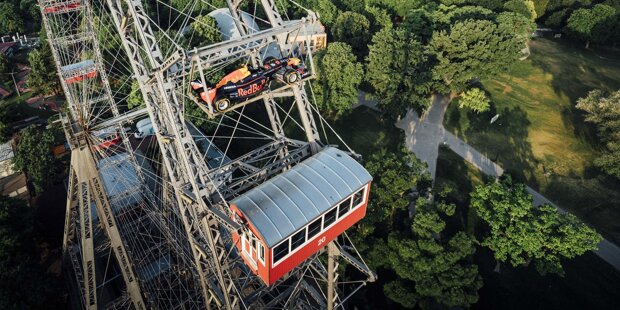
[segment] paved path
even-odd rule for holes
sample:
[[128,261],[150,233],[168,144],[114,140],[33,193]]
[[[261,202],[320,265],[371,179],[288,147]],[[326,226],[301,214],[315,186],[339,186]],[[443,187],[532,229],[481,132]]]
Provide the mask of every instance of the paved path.
[[409,110],[405,117],[396,122],[396,127],[404,130],[406,135],[406,144],[409,149],[413,151],[420,160],[427,163],[429,171],[434,181],[438,154],[438,147],[443,139],[444,132],[443,123],[443,117],[451,98],[445,96],[433,96],[433,103],[431,107],[422,117],[422,122],[415,111]]
[[[409,149],[414,152],[419,159],[427,163],[429,171],[434,181],[435,175],[439,144],[442,143],[447,146],[460,156],[486,174],[496,177],[501,176],[504,172],[503,168],[466,143],[443,128],[443,116],[451,99],[446,96],[437,95],[433,99],[433,104],[426,114],[420,119],[415,112],[410,110],[407,115],[396,123],[397,127],[403,129],[406,135],[406,144]],[[593,252],[615,268],[620,271],[620,248],[616,245],[605,239],[598,245],[598,250]],[[567,212],[528,186],[527,191],[532,195],[534,205],[548,204],[553,206],[561,213]]]

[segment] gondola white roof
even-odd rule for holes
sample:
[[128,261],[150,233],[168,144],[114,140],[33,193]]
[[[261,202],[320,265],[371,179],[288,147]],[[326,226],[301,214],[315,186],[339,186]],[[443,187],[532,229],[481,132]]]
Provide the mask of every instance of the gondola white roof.
[[361,164],[342,151],[332,147],[327,147],[318,153],[288,170],[231,201],[231,204],[236,206],[257,230],[259,234],[270,248],[320,216],[341,201],[352,194],[372,180],[371,176]]

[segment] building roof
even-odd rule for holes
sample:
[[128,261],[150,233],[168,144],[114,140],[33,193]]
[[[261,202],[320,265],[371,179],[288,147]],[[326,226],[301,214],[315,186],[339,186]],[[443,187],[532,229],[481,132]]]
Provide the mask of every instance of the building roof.
[[25,175],[22,171],[2,178],[0,178],[0,194],[6,196],[24,200],[24,201],[28,202],[30,195],[27,186],[27,180]]
[[272,247],[327,211],[333,206],[359,189],[372,180],[371,175],[359,163],[342,151],[332,147],[327,147],[320,152],[300,163],[291,169],[275,177],[235,199],[230,203],[236,206],[253,225],[268,247]]
[[17,44],[17,42],[3,42],[5,43],[0,43],[0,53],[6,53],[8,50],[10,48]]
[[[319,22],[314,22],[312,23],[306,23],[304,27],[301,30],[299,34],[300,36],[309,35],[314,35],[325,34],[325,27]],[[297,21],[288,21],[284,23],[286,23],[291,24]]]
[[5,97],[11,94],[11,92],[1,87],[0,88],[0,96]]
[[12,159],[14,156],[14,154],[12,146],[10,141],[7,142],[2,144],[0,144],[0,162],[1,162]]
[[[232,39],[240,38],[241,36],[237,28],[234,20],[231,16],[228,8],[222,8],[211,11],[208,15],[216,20],[218,27],[222,36],[222,40],[224,41]],[[246,12],[241,11],[240,15],[242,23],[247,27],[248,33],[253,33],[261,30],[260,29],[252,16]]]

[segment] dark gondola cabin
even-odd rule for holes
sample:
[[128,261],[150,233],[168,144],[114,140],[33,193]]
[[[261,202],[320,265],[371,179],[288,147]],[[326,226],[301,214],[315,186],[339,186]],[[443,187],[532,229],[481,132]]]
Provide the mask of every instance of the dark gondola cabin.
[[269,286],[314,254],[365,216],[370,186],[372,178],[362,165],[345,153],[335,148],[328,147],[290,169],[236,198],[229,204],[245,228],[244,233],[232,235],[238,249],[246,263]]

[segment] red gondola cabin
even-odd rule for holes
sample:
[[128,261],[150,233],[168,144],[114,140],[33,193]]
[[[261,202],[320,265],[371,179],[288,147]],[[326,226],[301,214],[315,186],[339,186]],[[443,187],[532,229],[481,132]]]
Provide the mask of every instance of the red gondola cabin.
[[82,81],[86,79],[91,79],[97,76],[96,66],[93,60],[85,60],[74,64],[68,65],[61,67],[61,71],[64,78],[67,84],[71,84]]
[[70,1],[45,1],[43,5],[44,9],[43,10],[45,14],[56,13],[65,13],[73,11],[80,9],[81,5],[81,0],[74,0]]
[[364,167],[344,152],[332,147],[327,147],[318,153],[281,174],[236,198],[230,204],[239,221],[243,223],[244,231],[241,235],[233,234],[233,238],[240,253],[246,263],[267,285],[271,285],[288,272],[295,268],[365,216],[370,186],[372,178]]
[[114,127],[109,127],[93,132],[93,135],[98,143],[97,148],[102,149],[107,149],[113,146],[120,144],[121,138],[116,128]]

